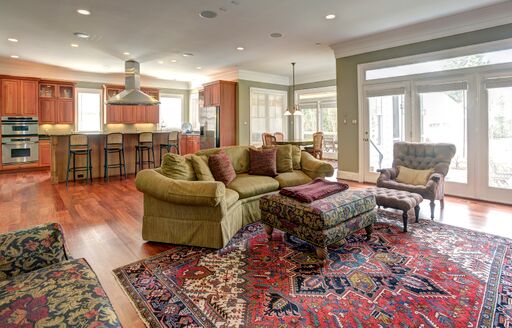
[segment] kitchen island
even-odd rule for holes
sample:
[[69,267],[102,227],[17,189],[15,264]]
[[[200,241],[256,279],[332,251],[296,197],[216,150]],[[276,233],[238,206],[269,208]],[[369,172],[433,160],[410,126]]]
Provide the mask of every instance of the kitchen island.
[[[50,167],[51,173],[51,182],[55,184],[66,181],[67,164],[68,158],[69,134],[49,135],[51,146],[51,163]],[[103,178],[104,174],[104,148],[107,132],[99,133],[82,133],[89,136],[89,144],[92,150],[92,174],[93,178]],[[128,174],[135,174],[135,146],[138,142],[138,136],[139,132],[129,132],[124,134],[124,141],[126,168]],[[159,167],[161,162],[160,153],[160,144],[166,144],[168,137],[168,131],[153,131],[153,135],[155,155],[155,166]],[[85,156],[77,156],[76,161],[76,166],[85,166]],[[118,163],[118,154],[109,154],[109,164]],[[119,169],[115,168],[109,169],[110,177],[119,176]],[[85,179],[85,172],[77,172],[77,180]],[[70,181],[72,181],[72,173],[70,173]]]

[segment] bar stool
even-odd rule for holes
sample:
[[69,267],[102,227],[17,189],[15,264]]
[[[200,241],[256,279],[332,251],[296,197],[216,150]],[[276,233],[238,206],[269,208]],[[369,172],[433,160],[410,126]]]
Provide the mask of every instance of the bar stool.
[[173,131],[168,134],[168,136],[167,143],[161,144],[160,145],[160,161],[162,161],[162,152],[164,148],[169,153],[174,146],[177,155],[178,153],[179,155],[179,141],[181,134],[181,132],[177,131]]
[[[69,174],[72,170],[73,174],[73,182],[77,181],[76,180],[76,171],[86,171],[86,182],[92,182],[92,157],[91,159],[92,150],[89,144],[88,135],[78,134],[74,134],[69,136],[68,153],[68,161],[66,177],[66,187],[68,186],[69,178]],[[86,156],[86,166],[76,167],[76,156]],[[73,167],[70,167],[72,161],[73,163]]]
[[[152,164],[154,168],[155,164],[154,148],[153,137],[153,132],[143,132],[138,135],[138,143],[135,148],[136,157],[135,160],[135,174],[140,170],[144,169],[144,163],[148,163],[148,168],[150,168]],[[144,160],[144,150],[147,154],[147,160]]]
[[[104,180],[109,181],[109,168],[119,168],[120,179],[123,177],[123,168],[124,170],[124,177],[127,178],[126,167],[124,153],[124,135],[121,133],[111,133],[106,136],[105,140],[104,153]],[[118,163],[109,164],[109,154],[118,153]]]

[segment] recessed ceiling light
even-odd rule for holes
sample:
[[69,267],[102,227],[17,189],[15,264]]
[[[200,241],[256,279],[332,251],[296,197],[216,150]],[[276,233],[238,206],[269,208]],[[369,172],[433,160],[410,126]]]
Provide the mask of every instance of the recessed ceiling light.
[[271,33],[270,36],[273,38],[278,38],[282,37],[282,34],[281,33],[273,32],[275,33]]
[[196,69],[201,70],[203,68],[201,66],[197,66]]
[[241,51],[245,50],[245,48],[241,46],[240,46],[235,49]]
[[332,20],[336,18],[336,15],[334,14],[329,14],[324,17],[328,20]]
[[182,56],[185,57],[189,57],[194,55],[191,53],[183,53]]
[[82,32],[75,32],[74,35],[79,38],[85,39],[89,39],[91,37],[87,34]]
[[164,64],[164,61],[160,60],[157,62],[160,64]]
[[18,39],[14,38],[8,38],[7,40],[11,42],[16,42],[14,43],[18,42]]
[[20,57],[17,55],[11,55],[10,57],[14,59],[18,59]]
[[217,15],[217,13],[213,11],[209,10],[204,10],[199,13],[199,16],[203,18],[210,18],[208,19],[215,18]]
[[128,56],[131,54],[128,52],[123,52],[124,55]]
[[82,15],[90,15],[90,11],[89,11],[85,9],[78,9],[77,12],[78,13]]
[[172,63],[176,63],[178,61],[176,59],[172,59],[171,61]]
[[70,44],[71,47],[77,48],[80,46],[77,44],[71,43],[73,44]]

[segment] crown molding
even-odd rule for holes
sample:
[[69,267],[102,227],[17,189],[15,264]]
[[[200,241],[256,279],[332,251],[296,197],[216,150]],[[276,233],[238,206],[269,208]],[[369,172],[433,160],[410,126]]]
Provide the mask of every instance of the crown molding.
[[[120,73],[97,73],[73,70],[68,68],[37,63],[18,59],[14,60],[6,57],[0,57],[0,74],[7,75],[27,77],[35,77],[43,79],[98,83],[113,84],[124,84],[124,74]],[[164,80],[145,75],[141,75],[143,87],[149,87],[188,90],[190,86],[189,82]]]
[[449,36],[478,30],[512,23],[512,1],[507,1],[502,3],[472,10],[419,23],[362,37],[340,42],[329,46],[333,49],[336,58],[339,58],[395,47],[425,41]]
[[335,69],[334,67],[332,72],[325,72],[310,74],[304,75],[300,75],[296,77],[296,84],[305,84],[310,83],[321,82],[331,80],[335,80],[336,78],[336,74]]
[[264,73],[252,71],[244,70],[238,70],[238,79],[242,80],[246,80],[258,82],[275,84],[289,86],[290,84],[290,80],[288,77],[279,75]]

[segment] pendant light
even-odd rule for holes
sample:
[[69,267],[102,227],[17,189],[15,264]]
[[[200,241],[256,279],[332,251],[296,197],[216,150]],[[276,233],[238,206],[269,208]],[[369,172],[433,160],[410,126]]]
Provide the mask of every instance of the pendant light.
[[292,62],[292,97],[291,106],[284,114],[284,116],[302,116],[303,114],[295,104],[295,62]]

